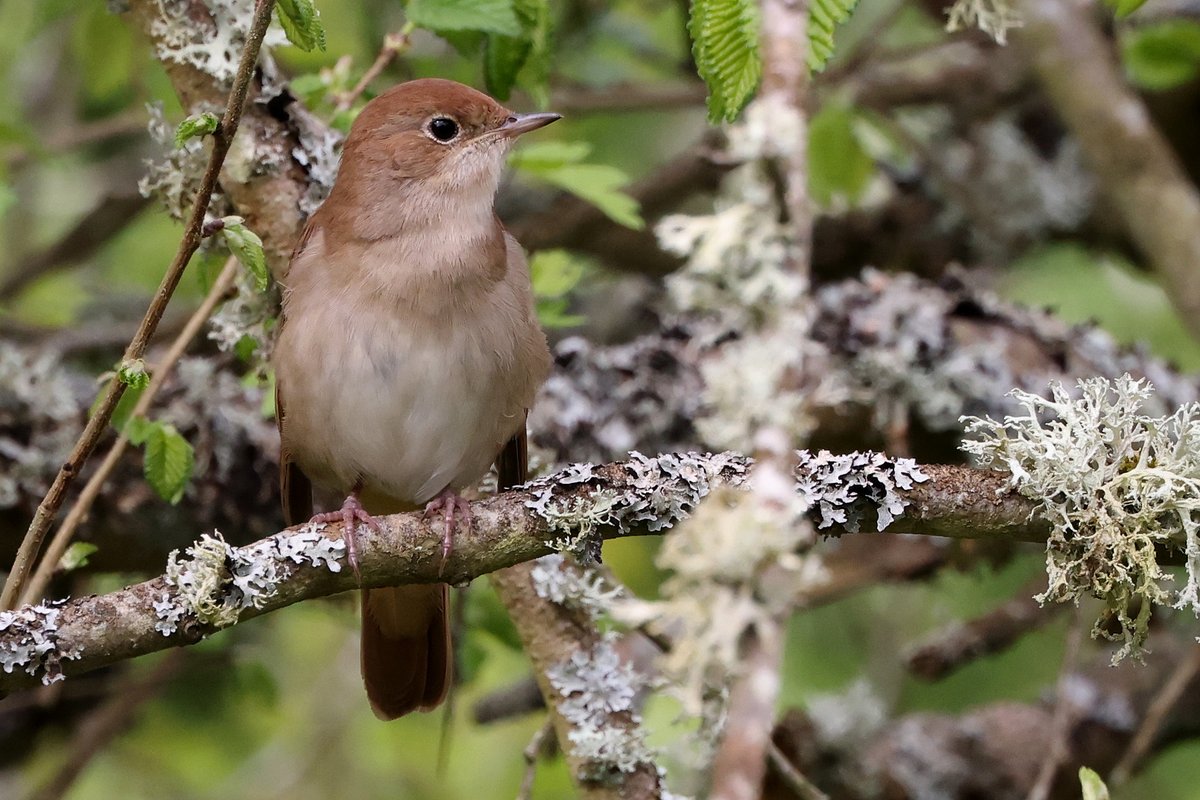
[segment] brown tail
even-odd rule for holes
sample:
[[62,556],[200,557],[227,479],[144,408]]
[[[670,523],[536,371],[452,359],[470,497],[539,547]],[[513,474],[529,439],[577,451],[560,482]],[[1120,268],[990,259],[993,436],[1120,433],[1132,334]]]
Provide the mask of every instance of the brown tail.
[[396,719],[415,710],[430,711],[446,698],[451,683],[451,646],[448,616],[448,586],[444,584],[379,588],[362,591],[361,672],[370,704],[377,717],[384,720]]

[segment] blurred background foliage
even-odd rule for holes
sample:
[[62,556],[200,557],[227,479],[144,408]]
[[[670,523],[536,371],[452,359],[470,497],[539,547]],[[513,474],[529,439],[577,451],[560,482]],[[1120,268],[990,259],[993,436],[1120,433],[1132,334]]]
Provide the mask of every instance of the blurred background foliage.
[[[303,604],[238,627],[188,651],[173,669],[178,676],[94,762],[68,795],[72,798],[513,798],[525,772],[521,752],[542,721],[537,714],[483,726],[470,720],[473,701],[525,675],[526,666],[486,580],[465,593],[467,683],[455,694],[448,721],[440,711],[385,725],[370,716],[358,680],[355,609],[346,598]],[[14,339],[33,340],[76,329],[118,348],[140,315],[178,240],[181,229],[156,206],[135,201],[144,161],[157,153],[146,133],[147,103],[161,102],[172,124],[184,116],[169,82],[147,43],[101,0],[3,0],[0,11],[0,331]],[[519,149],[504,193],[518,213],[522,192],[548,183],[596,201],[611,218],[634,227],[643,225],[636,204],[619,190],[699,139],[707,124],[703,90],[661,107],[587,109],[587,94],[615,87],[698,87],[687,32],[687,3],[676,0],[555,1],[547,75],[519,78],[511,104],[525,110],[570,100],[575,109],[537,141]],[[1030,552],[994,568],[984,565],[946,572],[929,583],[882,587],[796,617],[791,624],[782,701],[786,706],[849,690],[865,676],[891,711],[960,710],[997,699],[1034,700],[1056,680],[1067,624],[1065,616],[1001,655],[980,660],[946,681],[919,685],[894,657],[921,634],[999,604],[1040,572],[1041,556]],[[1138,342],[1188,368],[1200,367],[1200,348],[1186,333],[1162,291],[1119,245],[1070,235],[1042,234],[971,274],[1008,297],[1053,309],[1073,321],[1096,320],[1125,342]],[[884,177],[913,170],[914,150],[891,122],[820,85],[821,106],[812,121],[809,159],[812,195],[826,214],[842,213],[875,203]],[[333,118],[327,88],[351,84],[374,59],[385,36],[405,27],[405,7],[397,0],[318,0],[328,44],[324,52],[282,48],[274,53],[299,95]],[[537,254],[532,265],[543,319],[559,330],[601,328],[615,274],[589,256],[557,249]],[[1200,23],[1173,21],[1120,33],[1120,51],[1130,79],[1150,93],[1168,94],[1195,80],[1200,69]],[[840,34],[829,71],[834,74],[865,45],[897,49],[927,46],[948,37],[926,4],[865,3]],[[481,58],[419,29],[409,48],[373,88],[421,75],[446,77],[483,86]],[[1185,800],[1200,798],[1200,744],[1185,744],[1163,754],[1119,797]],[[131,210],[129,223],[26,282],[23,267],[56,243],[89,213],[123,198]],[[21,763],[5,763],[0,795],[17,798],[57,772],[73,729],[45,727]],[[628,586],[652,596],[660,578],[651,564],[655,541],[629,540],[608,544],[605,559]],[[196,304],[212,274],[194,267],[178,292],[167,325]],[[538,770],[535,797],[571,796],[566,770],[558,760]],[[676,708],[651,702],[649,725],[670,728]],[[162,654],[130,665],[134,675],[149,675],[176,655]],[[133,576],[97,576],[87,588],[99,591]],[[65,691],[87,693],[87,681],[70,681]]]

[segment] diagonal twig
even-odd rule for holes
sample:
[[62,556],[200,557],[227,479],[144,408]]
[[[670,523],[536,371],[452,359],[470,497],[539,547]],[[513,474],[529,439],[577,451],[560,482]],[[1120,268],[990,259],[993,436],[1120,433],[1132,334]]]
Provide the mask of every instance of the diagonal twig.
[[[270,21],[275,0],[257,0],[246,43],[219,127],[213,134],[213,149],[179,247],[124,355],[125,361],[135,361],[142,358],[189,261],[201,243],[203,223],[223,165],[240,122],[261,44]],[[61,507],[68,489],[105,432],[126,386],[115,375],[109,382],[101,399],[72,450],[37,509],[18,551],[0,597],[0,609],[14,609],[32,570],[33,564],[56,514]]]

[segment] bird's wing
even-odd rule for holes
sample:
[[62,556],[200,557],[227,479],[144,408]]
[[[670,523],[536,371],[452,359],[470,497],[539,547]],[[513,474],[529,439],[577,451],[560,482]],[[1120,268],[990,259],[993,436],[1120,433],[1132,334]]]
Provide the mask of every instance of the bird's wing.
[[277,382],[275,392],[276,418],[280,433],[281,444],[279,462],[280,494],[285,524],[289,527],[309,520],[313,515],[313,498],[311,481],[294,461],[286,445],[284,431],[286,413],[281,388]]

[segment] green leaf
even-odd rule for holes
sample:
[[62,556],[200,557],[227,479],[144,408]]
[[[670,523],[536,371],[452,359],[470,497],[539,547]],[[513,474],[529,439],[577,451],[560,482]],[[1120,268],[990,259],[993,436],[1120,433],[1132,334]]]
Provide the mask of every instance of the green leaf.
[[645,224],[640,215],[638,201],[620,189],[629,182],[628,176],[618,168],[608,165],[580,163],[591,150],[586,143],[544,142],[530,145],[510,157],[511,165],[527,174],[563,189],[591,203],[616,222],[634,229],[642,229]]
[[137,416],[139,417],[129,417],[121,427],[124,433],[131,443],[136,446],[140,446],[144,445],[153,433],[158,424],[145,417]]
[[118,379],[126,385],[134,389],[143,389],[150,384],[150,376],[144,359],[136,359],[122,362],[118,369]]
[[514,9],[512,0],[409,0],[406,11],[408,19],[414,25],[434,31],[477,31],[517,37],[522,35],[522,29]]
[[1082,800],[1110,800],[1109,791],[1105,783],[1095,771],[1087,767],[1080,767],[1079,776],[1082,792]]
[[289,41],[297,47],[306,52],[317,50],[324,51],[326,47],[326,35],[317,10],[312,0],[276,0],[276,15]]
[[162,498],[173,504],[179,502],[190,479],[194,468],[194,452],[192,447],[172,425],[160,423],[150,423],[144,446],[144,477]]
[[486,40],[484,49],[483,68],[485,86],[489,94],[502,101],[509,99],[518,74],[524,65],[532,49],[532,42],[527,38],[496,35],[489,35]]
[[[115,408],[110,421],[114,429],[120,432],[126,432],[126,426],[130,419],[133,410],[144,391],[144,387],[129,386],[122,395]],[[102,397],[98,397],[97,404]]]
[[223,217],[224,226],[221,231],[224,239],[231,252],[255,279],[256,286],[259,291],[266,291],[269,281],[269,275],[266,265],[262,242],[259,236],[245,226],[243,218],[235,216]]
[[761,63],[759,51],[759,17],[755,0],[693,0],[688,26],[693,42],[693,54],[700,76],[709,87],[708,110],[712,122],[732,121],[750,99],[761,77]]
[[193,138],[200,137],[214,133],[218,128],[220,120],[216,114],[209,112],[188,116],[179,124],[174,137],[174,144],[176,148],[182,148],[185,142]]
[[610,165],[591,164],[567,164],[555,169],[549,169],[535,173],[538,177],[571,193],[592,204],[617,223],[636,230],[644,229],[645,223],[640,214],[638,200],[621,190],[630,180],[622,170]]
[[72,571],[87,564],[89,556],[99,550],[95,543],[76,541],[72,543],[64,553],[59,562],[58,567],[66,572]]
[[852,203],[859,198],[875,171],[875,161],[862,146],[855,132],[855,111],[847,105],[831,102],[824,105],[811,121],[809,131],[808,161],[809,165],[809,189],[814,201],[827,208],[835,198],[842,198]]
[[813,72],[819,72],[823,70],[834,50],[834,35],[836,28],[847,20],[858,3],[858,0],[812,0],[809,10],[808,29],[808,39],[809,47],[807,58],[809,69]]
[[1145,4],[1146,0],[1106,0],[1106,4],[1113,9],[1117,18],[1124,18],[1131,14]]
[[537,315],[544,327],[553,328],[571,327],[584,323],[584,317],[567,313],[570,302],[567,296],[581,281],[586,270],[585,264],[565,250],[544,250],[534,254],[529,265],[536,302]]
[[1165,90],[1190,81],[1200,73],[1200,23],[1189,20],[1172,20],[1138,27],[1124,32],[1121,39],[1121,53],[1126,72],[1133,83],[1150,90]]
[[17,202],[17,196],[15,192],[7,181],[0,180],[0,216],[2,216]]

